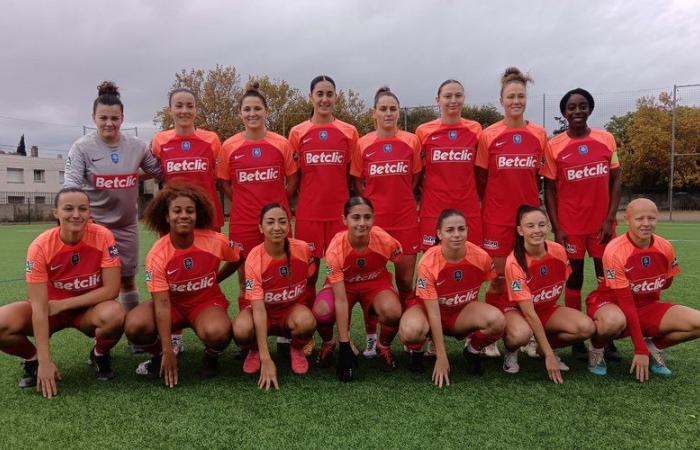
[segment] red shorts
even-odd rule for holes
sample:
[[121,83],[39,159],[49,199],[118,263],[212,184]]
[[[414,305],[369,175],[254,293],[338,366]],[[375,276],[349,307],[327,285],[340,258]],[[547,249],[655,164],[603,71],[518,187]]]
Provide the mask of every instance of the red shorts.
[[260,232],[258,225],[237,225],[231,224],[229,227],[229,239],[233,241],[235,245],[239,246],[241,250],[241,254],[242,258],[246,258],[249,252],[256,246],[263,242],[263,236]]
[[399,242],[402,248],[402,253],[405,255],[415,255],[418,253],[420,245],[420,233],[418,223],[415,227],[407,228],[408,229],[393,230],[385,229],[386,232]]
[[370,310],[373,301],[380,292],[388,290],[399,296],[391,281],[390,277],[386,277],[385,279],[380,279],[369,282],[364,282],[353,284],[345,284],[347,298],[350,311],[352,311],[355,304],[359,302],[366,318],[370,314]]
[[172,327],[176,329],[181,329],[187,327],[191,327],[200,313],[206,309],[212,307],[221,309],[226,314],[228,314],[229,303],[225,297],[221,296],[208,299],[195,305],[190,306],[171,303],[171,319]]
[[279,336],[291,338],[291,334],[286,325],[288,318],[291,313],[300,303],[295,302],[283,307],[271,308],[266,308],[267,318],[267,327],[269,336]]
[[[667,311],[677,304],[658,301],[653,301],[637,307],[637,313],[639,320],[642,334],[647,337],[653,337],[661,335],[660,324]],[[587,313],[592,320],[598,310],[605,305],[610,304],[617,304],[614,300],[605,298],[594,294],[587,297]],[[626,330],[624,336],[629,336]]]
[[483,223],[483,240],[481,244],[482,248],[492,257],[506,257],[513,250],[514,244],[514,240],[515,226],[509,226]]
[[[420,217],[420,223],[419,223],[421,242],[421,250],[426,250],[436,244],[436,232],[437,218],[427,217]],[[482,230],[483,226],[480,216],[466,217],[467,231],[467,240],[481,247],[483,240]]]
[[74,309],[62,312],[48,318],[50,335],[61,330],[68,328],[72,328],[79,329],[83,317],[89,308],[81,308],[79,309]]
[[319,259],[323,257],[324,253],[333,237],[339,232],[345,230],[346,228],[341,219],[330,221],[322,221],[304,220],[296,219],[295,226],[295,238],[302,240],[310,244],[313,252],[313,256]]
[[[444,335],[455,337],[459,339],[464,338],[466,335],[457,334],[455,330],[455,325],[458,318],[463,309],[468,303],[466,303],[460,307],[450,308],[440,308],[440,313],[441,323]],[[406,301],[406,310],[407,310],[415,306],[421,308],[427,317],[427,312],[423,300],[414,296]]]
[[[600,244],[597,232],[585,235],[568,235],[567,239],[566,250],[569,259],[584,259],[586,252],[593,258],[602,258],[604,250],[607,244]],[[613,227],[613,238],[615,235],[615,230]]]
[[[535,308],[536,313],[543,327],[545,327],[548,322],[553,314],[561,305],[554,303],[551,304],[546,306]],[[502,301],[498,303],[489,303],[498,308],[504,315],[509,312],[514,311],[520,312],[520,309],[515,302],[506,302]]]

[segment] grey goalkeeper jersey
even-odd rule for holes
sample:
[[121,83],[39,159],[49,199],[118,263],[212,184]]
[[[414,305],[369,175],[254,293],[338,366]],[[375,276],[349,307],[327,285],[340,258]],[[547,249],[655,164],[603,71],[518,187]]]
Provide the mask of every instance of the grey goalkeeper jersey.
[[159,162],[152,154],[145,143],[136,137],[122,134],[117,146],[110,146],[100,139],[95,131],[77,140],[70,149],[65,165],[64,187],[77,187],[85,189],[89,197],[92,217],[97,222],[110,228],[119,228],[137,223],[138,172],[140,167],[144,172],[161,179],[161,170]]

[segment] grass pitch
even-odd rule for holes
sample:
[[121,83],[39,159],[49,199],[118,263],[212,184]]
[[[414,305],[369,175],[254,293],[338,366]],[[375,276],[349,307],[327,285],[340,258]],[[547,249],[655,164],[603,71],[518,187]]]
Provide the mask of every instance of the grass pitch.
[[[700,343],[692,342],[668,349],[669,366],[675,373],[669,380],[652,376],[651,381],[641,386],[628,373],[631,351],[629,339],[618,344],[626,358],[621,364],[609,363],[609,375],[602,379],[589,374],[584,363],[572,361],[566,348],[559,351],[571,368],[562,387],[547,381],[543,363],[521,355],[521,373],[513,376],[500,371],[501,360],[487,361],[485,377],[468,377],[461,356],[461,343],[447,338],[452,385],[440,390],[430,384],[430,371],[419,377],[407,371],[405,357],[397,340],[393,346],[401,368],[393,374],[381,374],[375,362],[361,360],[359,380],[348,385],[337,382],[334,369],[323,370],[313,367],[305,378],[292,374],[286,361],[277,360],[280,392],[260,392],[256,386],[256,377],[245,375],[229,349],[221,359],[221,376],[205,381],[198,376],[202,346],[189,329],[185,334],[186,351],[180,358],[180,385],[173,390],[139,377],[133,370],[145,357],[126,354],[124,340],[112,351],[117,379],[107,383],[98,382],[85,363],[92,341],[75,330],[64,330],[52,338],[52,355],[63,376],[59,396],[49,402],[33,391],[15,387],[21,372],[19,359],[0,354],[0,398],[4,448],[224,448],[460,448],[471,447],[504,448],[700,448]],[[658,233],[674,241],[683,273],[662,297],[700,309],[700,240],[697,224],[659,224]],[[48,225],[0,226],[0,305],[25,298],[23,271],[27,244]],[[232,302],[231,315],[236,313],[237,282],[234,277],[224,283],[224,292]],[[356,310],[352,336],[358,345],[364,342],[362,321]],[[143,231],[141,252],[144,256],[155,237]],[[594,277],[588,263],[584,293],[590,291]],[[141,295],[146,296],[142,270],[137,279]]]

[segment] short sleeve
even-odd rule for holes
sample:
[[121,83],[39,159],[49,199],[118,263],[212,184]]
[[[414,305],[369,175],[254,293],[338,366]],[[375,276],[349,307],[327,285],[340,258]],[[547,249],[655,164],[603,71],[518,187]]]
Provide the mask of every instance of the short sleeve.
[[227,239],[222,235],[220,235],[222,260],[229,262],[236,262],[241,259],[240,254],[240,249],[233,240]]
[[283,146],[282,150],[284,161],[285,175],[290,176],[298,171],[298,167],[294,157],[294,151],[292,147],[289,142],[285,140]]
[[215,167],[218,167],[220,161],[222,150],[222,145],[218,135],[214,134],[213,133],[213,138],[211,144],[211,148],[214,158]]
[[527,277],[525,273],[517,262],[517,261],[512,260],[506,264],[505,271],[506,287],[508,291],[508,297],[510,301],[515,302],[530,300],[533,298],[527,283]]
[[489,144],[486,133],[482,132],[479,137],[477,149],[477,153],[475,163],[476,166],[484,169],[488,169],[489,165]]
[[102,253],[101,266],[102,268],[115,267],[120,267],[121,263],[117,246],[114,238],[112,234],[109,230],[105,230],[106,231],[101,237],[101,249]]
[[245,261],[245,273],[246,277],[245,282],[245,299],[250,301],[263,300],[264,298],[264,291],[262,285],[262,277],[261,273],[262,269],[258,263],[259,262],[258,258],[249,258]]
[[548,143],[545,148],[544,155],[544,165],[540,171],[540,175],[548,179],[553,180],[557,180],[557,168],[556,159],[553,153],[553,150],[550,143]]
[[422,171],[423,167],[423,161],[421,153],[421,145],[419,140],[415,135],[411,137],[413,151],[412,158],[413,174],[416,174]]
[[418,271],[418,277],[416,285],[416,295],[423,300],[434,300],[438,298],[436,287],[436,280],[431,270],[431,265],[423,263],[425,264],[419,264]]
[[[619,289],[626,288],[630,286],[629,280],[626,278],[625,271],[625,262],[622,260],[619,252],[612,251],[605,251],[603,257],[603,265],[605,281],[606,286],[612,289]],[[613,249],[609,247],[609,250]]]
[[219,153],[218,162],[216,165],[216,174],[217,178],[224,180],[230,180],[229,159],[231,153],[230,146],[226,143],[224,143]]
[[663,252],[669,262],[667,270],[667,278],[671,278],[677,276],[681,272],[678,260],[673,247],[669,242],[664,242],[662,249]]
[[34,242],[29,246],[25,266],[25,278],[27,283],[45,283],[49,281],[48,277],[46,256],[45,255],[42,247],[36,242]]
[[358,141],[355,151],[351,158],[350,173],[353,176],[357,178],[361,178],[363,173],[363,159],[362,155],[364,151],[362,144]]
[[348,151],[348,163],[351,165],[359,153],[359,135],[357,130],[353,127],[351,132],[351,136],[349,140]]
[[85,171],[86,167],[83,155],[76,142],[74,143],[70,149],[65,162],[64,183],[65,188],[75,187],[78,188],[82,188],[85,175]]
[[491,257],[487,254],[483,254],[481,257],[481,268],[484,274],[484,280],[489,281],[497,278],[498,274],[496,270],[495,265]]
[[155,157],[153,153],[147,148],[145,143],[142,143],[143,147],[143,158],[140,165],[141,169],[146,173],[158,179],[162,179],[162,172],[160,163],[159,159]]
[[158,252],[159,248],[154,246],[149,253],[146,259],[145,266],[145,279],[149,292],[162,292],[170,290],[166,277],[165,261],[163,261],[162,253]]
[[339,250],[338,245],[333,248],[329,248],[325,256],[326,268],[327,282],[333,284],[344,280],[344,275],[342,268],[344,257]]

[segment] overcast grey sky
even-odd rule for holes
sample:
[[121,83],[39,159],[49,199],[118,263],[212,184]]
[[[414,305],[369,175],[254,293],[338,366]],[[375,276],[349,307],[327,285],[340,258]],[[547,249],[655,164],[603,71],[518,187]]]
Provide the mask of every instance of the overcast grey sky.
[[153,133],[153,113],[166,103],[166,95],[175,73],[182,69],[234,65],[245,78],[249,74],[264,74],[286,80],[306,93],[310,79],[321,72],[333,76],[341,89],[352,88],[369,100],[378,86],[388,84],[399,95],[403,106],[433,104],[437,85],[446,78],[457,78],[465,84],[468,103],[498,103],[498,78],[506,66],[515,65],[534,76],[536,84],[530,88],[529,118],[542,123],[542,93],[551,94],[551,107],[558,103],[558,94],[579,86],[601,93],[671,87],[674,83],[700,83],[700,2],[691,0],[651,1],[422,1],[327,1],[123,0],[110,2],[69,0],[54,1],[4,0],[0,26],[0,146],[15,146],[23,132],[29,145],[39,145],[43,155],[67,148],[82,132],[81,125],[91,125],[91,106],[100,80],[113,79],[121,87],[127,125],[138,125],[145,140]]

